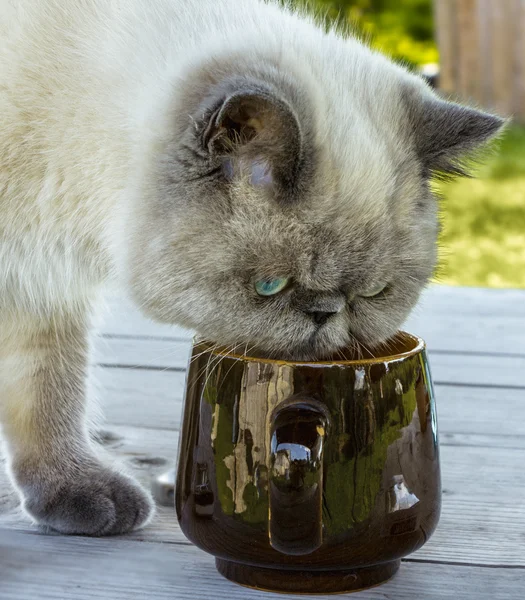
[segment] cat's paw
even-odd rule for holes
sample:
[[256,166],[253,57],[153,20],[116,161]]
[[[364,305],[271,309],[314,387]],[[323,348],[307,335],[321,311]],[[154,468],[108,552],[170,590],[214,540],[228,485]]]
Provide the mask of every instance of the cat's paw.
[[150,495],[131,478],[101,465],[95,468],[91,467],[84,472],[77,472],[76,477],[62,479],[61,483],[43,482],[25,490],[24,508],[40,525],[65,534],[73,534],[97,536],[120,534],[142,527],[149,521],[154,512],[154,504]]

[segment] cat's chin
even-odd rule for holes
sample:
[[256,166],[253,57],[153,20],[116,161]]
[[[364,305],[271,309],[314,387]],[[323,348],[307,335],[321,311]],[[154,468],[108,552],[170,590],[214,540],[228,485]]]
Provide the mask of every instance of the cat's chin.
[[[259,349],[255,349],[250,352],[250,357],[271,360],[293,362],[335,362],[375,358],[377,355],[370,346],[366,348],[362,345],[357,343],[350,345],[343,345],[336,347],[319,347],[315,345],[306,345],[295,348],[293,350],[275,351],[267,351]],[[381,346],[373,346],[377,349]]]
[[385,340],[374,340],[368,339],[366,342],[360,339],[354,334],[341,334],[335,335],[333,331],[325,333],[322,329],[302,343],[292,346],[270,349],[262,347],[257,347],[250,351],[250,355],[256,358],[261,358],[294,362],[319,362],[328,361],[333,362],[374,358]]
[[328,343],[316,336],[305,342],[291,347],[270,350],[262,348],[256,348],[249,354],[256,358],[263,358],[273,360],[280,360],[294,362],[314,362],[330,360],[341,360],[345,357],[354,356],[360,351],[358,349],[343,342],[339,344]]
[[[233,352],[233,354],[258,359],[295,362],[309,362],[333,359],[342,348],[334,348],[320,347],[314,343],[306,343],[301,345],[297,345],[292,348],[270,348],[263,345],[257,347],[252,344],[247,344],[250,348],[249,354],[245,354],[241,352]],[[221,348],[221,344],[217,344],[203,338],[196,338],[200,341],[203,341],[211,347]],[[228,353],[228,349],[225,345],[221,351]]]

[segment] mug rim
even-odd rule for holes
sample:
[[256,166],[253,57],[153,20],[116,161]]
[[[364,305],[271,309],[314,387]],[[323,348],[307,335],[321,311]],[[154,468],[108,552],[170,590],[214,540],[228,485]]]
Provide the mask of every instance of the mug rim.
[[[372,358],[330,361],[301,361],[265,358],[255,357],[225,352],[222,348],[209,349],[212,355],[227,357],[238,361],[249,362],[254,362],[285,366],[320,366],[324,367],[381,364],[395,362],[414,356],[423,352],[426,348],[426,342],[420,337],[402,330],[400,330],[395,334],[411,341],[414,346],[406,351],[391,355],[380,356]],[[208,346],[212,342],[194,339],[194,346],[201,344]]]

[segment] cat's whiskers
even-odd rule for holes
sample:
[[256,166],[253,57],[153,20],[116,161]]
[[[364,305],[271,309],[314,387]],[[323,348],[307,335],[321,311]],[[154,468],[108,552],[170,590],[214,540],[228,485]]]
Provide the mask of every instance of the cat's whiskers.
[[347,358],[344,353],[342,349],[338,349],[336,355],[337,356],[343,361],[347,360]]
[[197,358],[205,354],[209,353],[208,359],[205,364],[200,370],[195,377],[193,385],[188,389],[188,393],[192,392],[195,386],[200,380],[202,376],[208,368],[211,360],[213,356],[213,352],[220,348],[220,344],[215,343],[210,346],[210,348],[206,350],[199,354]]
[[[365,351],[368,355],[368,357],[373,357],[375,354],[372,348],[367,344],[359,340],[357,340],[359,347]],[[361,358],[365,358],[365,357],[363,352]]]
[[[215,366],[219,364],[223,360],[224,356],[223,352],[228,353],[230,347],[223,347],[219,344],[215,343],[209,351],[209,355],[204,370],[207,374],[208,372],[204,387],[206,387],[209,378],[213,372]],[[202,370],[198,377],[200,378],[203,372]],[[216,354],[217,350],[221,350],[221,352]]]
[[[180,354],[180,350],[172,349],[168,352],[160,349],[156,352],[160,353],[149,360],[139,363],[140,364],[131,365],[131,368],[148,367],[154,365],[158,361],[162,359],[168,359],[179,354]],[[161,370],[170,369],[174,367],[168,365]],[[151,352],[155,353],[155,349]]]
[[352,341],[353,348],[357,355],[357,360],[359,360],[363,358],[362,346],[366,350],[367,350],[365,346],[361,344],[357,337],[356,337],[350,332],[351,341]]
[[[212,377],[214,372],[216,372],[222,363],[228,356],[230,354],[234,352],[238,344],[232,344],[226,348],[224,353],[218,354],[218,359],[216,358],[214,363],[212,358],[211,364],[210,371],[207,375],[203,388],[205,390],[211,377]],[[208,362],[208,368],[210,363],[210,359]]]
[[[226,373],[223,378],[223,381],[226,381],[229,374],[236,364],[236,361],[233,361],[232,364]],[[254,343],[250,348],[250,350],[248,350],[248,345],[246,342],[245,345],[244,356],[247,356],[249,351],[254,350],[252,349],[256,347]],[[234,349],[232,349],[230,353],[235,353],[240,344],[237,344]]]
[[388,339],[382,344],[383,346],[386,350],[388,354],[390,354],[395,351],[395,343],[393,339]]
[[[213,353],[220,347],[219,344],[214,344],[211,348],[202,354],[204,354],[209,351],[209,355],[207,359],[206,363],[199,371],[195,377],[193,385],[188,389],[188,392],[192,392],[196,384],[199,383],[203,375],[208,372],[210,365],[215,358]],[[203,389],[206,387],[207,381],[209,374],[208,374],[205,385]]]
[[[220,347],[218,343],[215,343],[209,353],[204,371],[206,373],[207,373],[211,366],[218,360],[220,360],[220,354],[215,354],[215,353]],[[199,373],[199,378],[200,378],[202,374],[202,370],[200,374]]]
[[212,347],[216,350],[219,348],[218,344],[214,344],[214,345],[208,347],[202,351],[196,354],[192,355],[189,362],[190,364],[205,354],[209,353],[211,350],[213,353]]

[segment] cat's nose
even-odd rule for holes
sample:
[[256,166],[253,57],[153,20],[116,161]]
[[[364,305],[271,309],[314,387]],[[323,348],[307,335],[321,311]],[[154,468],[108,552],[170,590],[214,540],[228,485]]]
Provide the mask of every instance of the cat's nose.
[[324,324],[328,321],[330,317],[338,313],[336,312],[312,311],[314,312],[309,312],[312,316],[315,323],[319,325],[323,325]]

